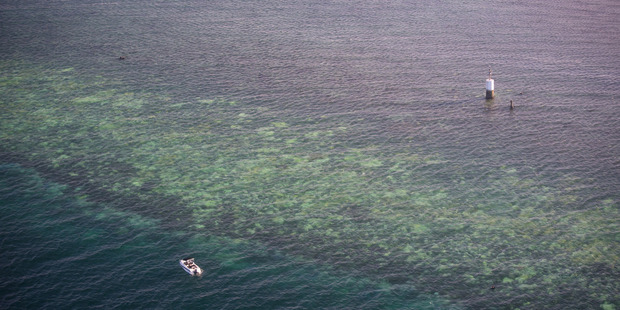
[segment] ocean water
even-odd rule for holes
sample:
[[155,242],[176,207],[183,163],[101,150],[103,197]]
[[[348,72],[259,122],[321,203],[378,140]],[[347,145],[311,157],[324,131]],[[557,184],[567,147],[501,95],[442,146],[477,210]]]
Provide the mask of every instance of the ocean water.
[[[620,105],[620,5],[614,1],[441,1],[433,4],[405,1],[30,1],[0,2],[0,285],[2,309],[44,308],[375,309],[620,309]],[[202,277],[190,277],[178,266],[178,259],[191,255],[206,272]],[[495,81],[496,99],[484,100],[484,84],[491,67]]]

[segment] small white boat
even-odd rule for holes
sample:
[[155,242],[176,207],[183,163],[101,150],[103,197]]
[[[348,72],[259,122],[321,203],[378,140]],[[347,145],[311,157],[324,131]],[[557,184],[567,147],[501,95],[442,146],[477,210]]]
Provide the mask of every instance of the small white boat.
[[193,276],[196,275],[201,275],[203,271],[202,270],[199,266],[194,263],[194,258],[186,258],[180,260],[180,264],[186,272]]

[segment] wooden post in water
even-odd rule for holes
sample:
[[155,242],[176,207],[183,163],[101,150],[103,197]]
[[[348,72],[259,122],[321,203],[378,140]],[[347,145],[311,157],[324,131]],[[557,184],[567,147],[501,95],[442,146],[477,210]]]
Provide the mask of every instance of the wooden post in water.
[[489,76],[487,80],[486,81],[486,99],[493,99],[494,97],[494,81],[491,76],[492,74],[492,72],[490,68],[489,70]]

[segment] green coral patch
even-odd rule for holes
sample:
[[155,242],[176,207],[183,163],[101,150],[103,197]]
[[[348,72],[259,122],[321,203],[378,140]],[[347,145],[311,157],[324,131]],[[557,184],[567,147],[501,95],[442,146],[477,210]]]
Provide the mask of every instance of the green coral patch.
[[[356,115],[332,117],[317,115],[278,114],[263,106],[219,98],[172,100],[165,95],[121,88],[118,83],[95,76],[89,80],[72,70],[33,68],[0,63],[0,79],[2,114],[0,125],[0,148],[8,154],[19,154],[19,161],[43,163],[55,172],[80,180],[84,185],[137,203],[132,208],[172,225],[179,225],[179,219],[189,219],[197,233],[221,235],[236,240],[258,240],[296,255],[312,258],[345,270],[352,268],[379,278],[397,273],[420,287],[433,282],[433,290],[444,292],[459,300],[480,291],[479,284],[500,283],[511,289],[495,290],[496,295],[533,308],[542,307],[526,297],[533,291],[545,288],[547,300],[574,300],[582,297],[609,308],[618,303],[619,284],[608,275],[619,275],[618,199],[606,197],[585,203],[583,197],[591,196],[589,181],[557,176],[552,184],[527,167],[476,166],[473,172],[464,168],[464,164],[422,147],[414,149],[404,142],[385,147],[386,136],[368,136],[368,125],[390,119],[371,120],[361,124]],[[152,227],[154,223],[144,218],[100,209],[95,219],[123,218],[132,227]],[[226,269],[245,268],[249,262],[222,254],[218,259]],[[33,83],[40,91],[27,91]],[[96,231],[87,238],[98,238]],[[162,196],[168,203],[158,204]]]

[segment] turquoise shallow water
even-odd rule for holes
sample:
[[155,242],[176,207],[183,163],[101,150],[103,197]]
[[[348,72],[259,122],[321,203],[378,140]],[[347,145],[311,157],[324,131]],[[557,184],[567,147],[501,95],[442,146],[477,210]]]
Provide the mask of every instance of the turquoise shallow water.
[[[110,308],[211,308],[226,309],[249,308],[329,308],[340,309],[416,307],[423,310],[449,306],[435,296],[419,294],[412,285],[403,285],[392,289],[363,277],[353,277],[303,259],[287,257],[278,251],[241,240],[227,239],[184,231],[164,229],[158,221],[133,214],[121,212],[109,205],[89,203],[72,195],[67,187],[47,181],[31,170],[14,165],[1,165],[0,170],[2,189],[0,198],[3,214],[2,245],[3,305],[9,308],[55,308],[68,309],[97,307]],[[200,263],[205,272],[203,277],[189,277],[178,264],[179,255],[191,255],[201,258]]]
[[[378,2],[132,1],[7,1],[0,4],[0,159],[2,163],[2,227],[2,269],[3,301],[9,308],[101,306],[107,308],[259,308],[612,309],[619,307],[618,195],[620,168],[618,21],[620,8],[614,1],[550,3],[535,1],[490,3],[446,1],[433,6],[403,2]],[[192,254],[208,273],[200,279],[188,277],[177,264],[178,259]],[[497,98],[484,101],[484,81],[489,67],[493,68]],[[512,99],[517,109],[507,109]]]

